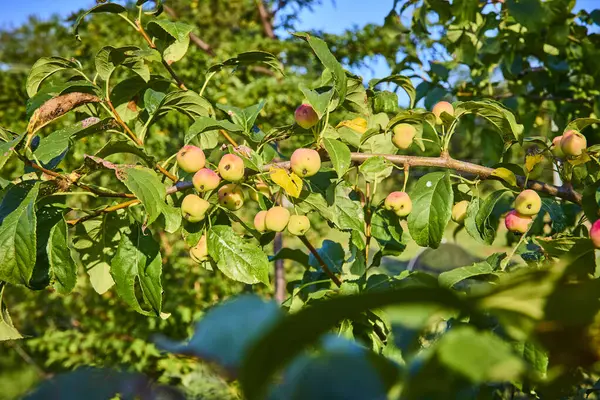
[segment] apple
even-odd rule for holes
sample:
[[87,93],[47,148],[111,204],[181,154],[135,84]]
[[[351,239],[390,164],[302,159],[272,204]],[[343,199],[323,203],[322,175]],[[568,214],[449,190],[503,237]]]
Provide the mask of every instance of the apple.
[[590,237],[595,248],[600,248],[600,219],[594,222],[590,230]]
[[260,182],[256,184],[256,190],[251,190],[249,196],[251,199],[258,202],[259,197],[259,193],[267,198],[271,196],[271,194],[269,186],[264,183]]
[[311,105],[307,104],[301,104],[296,110],[294,115],[295,117],[296,123],[300,126],[305,129],[309,129],[318,123],[319,119],[317,114]]
[[244,177],[245,169],[243,160],[238,156],[234,154],[225,154],[221,159],[218,165],[218,169],[220,174],[223,179],[231,182],[235,182],[239,181]]
[[561,148],[563,153],[567,156],[573,157],[577,157],[581,155],[587,146],[587,141],[585,137],[580,133],[576,131],[567,131],[563,136],[561,143]]
[[512,210],[506,215],[505,220],[505,225],[508,230],[512,232],[517,233],[523,234],[528,231],[529,227],[533,220],[531,217],[527,216],[520,215],[516,210]]
[[207,242],[206,235],[203,235],[195,246],[190,249],[190,255],[193,261],[200,263],[204,261],[208,260],[208,255]]
[[412,209],[412,202],[409,196],[406,192],[396,191],[389,193],[384,202],[384,205],[386,209],[394,211],[397,216],[402,217],[409,215]]
[[201,169],[205,166],[206,160],[204,152],[199,148],[195,146],[191,145],[184,145],[179,151],[176,156],[177,162],[179,167],[186,172],[190,173],[194,173]]
[[554,138],[553,137],[551,149],[554,156],[558,158],[562,158],[566,155],[562,152],[561,142],[564,136],[562,135]]
[[522,216],[531,216],[536,214],[540,211],[542,203],[539,195],[535,191],[530,189],[526,189],[520,193],[517,197],[515,201],[515,210]]
[[463,224],[465,219],[466,219],[467,213],[467,209],[469,205],[469,201],[468,200],[464,200],[455,204],[452,209],[452,213],[451,216],[453,221],[459,224]]
[[287,228],[289,233],[296,236],[301,236],[305,234],[310,228],[310,221],[307,216],[303,215],[292,215],[289,220]]
[[223,207],[233,211],[237,210],[243,206],[244,202],[244,194],[240,185],[236,184],[226,184],[219,189],[217,193],[218,197],[219,204]]
[[202,192],[209,191],[213,190],[217,188],[220,182],[220,178],[218,174],[210,169],[206,168],[202,168],[193,175],[192,182],[194,187],[197,191]]
[[443,124],[443,120],[441,118],[442,113],[445,112],[452,116],[454,116],[454,109],[451,103],[445,101],[441,101],[434,105],[432,112],[436,117],[436,124],[441,125]]
[[194,194],[188,194],[183,200],[181,204],[181,208],[182,216],[188,221],[193,223],[202,221],[205,218],[207,210],[210,208],[210,203],[207,201]]
[[315,175],[319,170],[321,166],[321,160],[318,152],[312,149],[303,148],[299,148],[294,151],[290,159],[290,163],[292,171],[297,175],[301,177],[309,177]]
[[267,211],[263,210],[258,212],[255,216],[254,221],[254,225],[256,230],[262,233],[266,231],[267,230],[265,220],[266,222]]
[[267,211],[265,218],[265,225],[268,230],[272,231],[279,232],[283,231],[286,227],[290,218],[290,214],[289,210],[283,207],[279,206],[275,206]]
[[400,149],[405,150],[409,148],[412,143],[414,138],[416,134],[416,130],[414,126],[409,124],[401,123],[394,126],[393,130],[393,134],[392,141],[395,146]]

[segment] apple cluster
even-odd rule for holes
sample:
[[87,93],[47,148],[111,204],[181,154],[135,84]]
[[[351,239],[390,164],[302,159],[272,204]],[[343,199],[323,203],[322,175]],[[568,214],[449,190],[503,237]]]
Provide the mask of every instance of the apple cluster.
[[[407,123],[399,123],[394,126],[392,130],[393,135],[392,140],[393,144],[400,150],[407,150],[413,142],[417,132],[414,125]],[[435,115],[436,124],[442,125],[443,121],[441,117],[443,113],[454,116],[454,109],[451,103],[444,101],[436,103],[432,109],[432,113]]]
[[527,232],[530,226],[533,221],[533,217],[541,211],[542,202],[540,196],[534,190],[526,189],[517,196],[515,200],[514,209],[509,212],[505,217],[505,225],[508,230],[515,233],[523,234]]

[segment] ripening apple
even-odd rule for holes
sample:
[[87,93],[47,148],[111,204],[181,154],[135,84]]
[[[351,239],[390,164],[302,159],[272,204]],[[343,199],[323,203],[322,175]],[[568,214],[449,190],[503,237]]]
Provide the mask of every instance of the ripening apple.
[[409,124],[401,123],[394,126],[393,130],[393,134],[392,141],[395,146],[400,149],[405,150],[409,148],[412,143],[414,138],[416,134],[416,130],[414,126]]
[[206,235],[203,235],[195,246],[190,249],[190,255],[193,261],[200,263],[208,259],[208,255],[207,242]]
[[254,221],[254,225],[256,230],[262,233],[266,231],[267,230],[265,222],[266,220],[267,210],[263,210],[258,212],[255,216]]
[[315,175],[319,170],[321,166],[321,160],[320,156],[318,152],[312,149],[301,148],[295,150],[292,155],[290,159],[290,163],[292,171],[297,175],[301,177],[309,177]]
[[562,138],[563,140],[563,135],[562,135],[554,138],[553,137],[552,143],[551,150],[554,156],[558,158],[563,158],[565,155],[562,150],[561,144]]
[[204,167],[206,160],[204,152],[199,148],[195,146],[191,145],[186,145],[181,148],[177,154],[176,158],[179,167],[186,172],[190,173],[194,173]]
[[455,204],[452,209],[451,217],[453,221],[459,224],[462,224],[466,218],[467,214],[467,209],[469,205],[469,201],[468,200],[464,200]]
[[441,125],[443,124],[443,120],[441,118],[442,113],[445,112],[452,116],[454,116],[454,109],[451,103],[445,101],[441,101],[434,105],[432,112],[436,117],[436,124]]
[[265,225],[268,230],[272,231],[279,232],[283,231],[286,227],[288,223],[290,218],[290,214],[289,210],[283,207],[279,206],[275,206],[268,210],[265,219]]
[[535,191],[530,189],[526,189],[519,194],[515,200],[515,209],[520,215],[525,216],[531,216],[536,214],[540,211],[542,203],[539,195]]
[[505,220],[505,225],[508,230],[512,232],[523,234],[528,231],[529,227],[533,220],[530,216],[524,216],[519,214],[516,210],[512,210],[506,215]]
[[207,201],[194,194],[188,194],[183,200],[181,204],[181,208],[182,216],[188,221],[193,223],[202,221],[205,218],[207,210],[210,208],[210,203]]
[[240,185],[236,184],[226,184],[219,189],[217,193],[219,203],[221,206],[233,211],[237,210],[243,206],[244,202],[244,194]]
[[409,196],[406,192],[396,191],[389,193],[384,202],[385,208],[394,212],[397,216],[402,217],[409,215],[412,209],[412,202]]
[[193,185],[196,190],[200,192],[204,192],[213,190],[217,188],[220,182],[220,178],[218,174],[212,170],[207,168],[202,168],[193,175],[192,181]]
[[249,196],[253,201],[257,201],[258,203],[259,197],[259,193],[265,196],[270,198],[271,194],[269,186],[264,183],[260,182],[258,184],[257,182],[255,189],[257,190],[251,190]]
[[243,160],[239,156],[232,154],[225,154],[219,162],[218,167],[219,172],[222,178],[228,181],[232,182],[236,182],[241,180],[244,176],[245,169]]
[[294,115],[295,117],[296,123],[300,126],[305,129],[309,129],[318,123],[319,119],[317,114],[311,105],[307,104],[301,104],[296,110]]
[[561,148],[563,153],[567,156],[573,157],[577,157],[581,155],[587,146],[587,141],[585,137],[580,133],[576,131],[569,131],[563,134],[563,138],[561,141]]
[[303,215],[292,215],[289,220],[287,228],[289,233],[296,236],[301,236],[305,234],[310,228],[310,221],[307,216]]
[[590,230],[590,237],[595,248],[600,248],[600,219],[594,222]]

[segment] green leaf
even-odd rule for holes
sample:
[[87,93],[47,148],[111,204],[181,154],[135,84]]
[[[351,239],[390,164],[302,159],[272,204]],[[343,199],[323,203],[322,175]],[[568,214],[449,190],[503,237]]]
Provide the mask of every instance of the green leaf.
[[62,219],[51,228],[49,239],[46,249],[50,266],[50,275],[54,288],[61,294],[67,294],[71,292],[75,286],[77,278],[77,267],[71,255],[66,220]]
[[13,153],[13,149],[20,145],[24,138],[27,132],[21,134],[6,142],[0,142],[0,170],[8,160]]
[[[215,120],[214,118],[206,117],[200,117],[197,118],[195,122],[190,126],[185,136],[185,143],[188,143],[192,140],[197,136],[201,134],[208,134],[219,129],[222,129],[228,132],[232,132],[236,133],[243,132],[244,128],[229,121],[225,120]],[[201,142],[203,139],[201,136]]]
[[410,101],[410,108],[414,107],[416,96],[416,91],[410,79],[407,77],[400,75],[391,75],[381,79],[372,79],[369,83],[369,88],[374,89],[379,83],[386,83],[390,82],[395,84],[406,92],[409,97]]
[[588,126],[593,124],[597,124],[600,123],[600,119],[592,118],[580,118],[572,121],[567,125],[564,131],[565,132],[569,130],[574,130],[581,131]]
[[524,126],[517,123],[513,113],[497,102],[492,100],[481,100],[479,101],[469,101],[460,103],[456,106],[455,113],[455,117],[459,119],[462,115],[471,114],[478,115],[493,124],[499,131],[505,143],[510,143],[517,142],[522,143]]
[[359,166],[359,170],[362,175],[367,182],[377,183],[390,176],[393,171],[393,165],[387,159],[382,156],[374,156],[369,158],[363,163]]
[[338,184],[334,189],[332,202],[330,208],[333,213],[333,222],[339,229],[352,231],[355,230],[362,233],[364,230],[364,211],[362,206],[359,201],[353,200],[351,197],[351,188],[346,184]]
[[267,302],[255,295],[246,294],[228,300],[209,310],[197,324],[193,335],[188,341],[181,343],[162,338],[158,340],[157,345],[162,349],[174,353],[194,356],[206,361],[216,363],[230,372],[237,371],[248,350],[260,337],[267,330],[284,315],[278,305],[272,301]]
[[316,343],[322,335],[332,329],[344,319],[353,318],[360,313],[369,310],[397,304],[435,304],[447,308],[463,309],[465,305],[464,301],[454,293],[445,289],[420,287],[406,287],[401,290],[374,292],[359,295],[341,296],[322,301],[311,307],[303,308],[299,311],[286,317],[276,324],[258,339],[256,343],[249,349],[243,361],[239,376],[239,380],[245,396],[249,400],[263,399],[270,377],[282,368],[303,350]]
[[495,268],[488,260],[480,262],[468,266],[457,268],[449,271],[443,272],[438,276],[438,280],[441,286],[451,288],[458,283],[466,279],[478,276],[494,274]]
[[3,296],[6,285],[4,282],[0,282],[0,341],[13,340],[17,340],[23,338],[16,328],[15,328],[7,308],[3,301]]
[[409,231],[412,237],[419,246],[426,247],[437,248],[441,242],[446,227],[450,219],[453,202],[453,192],[449,174],[446,172],[437,172],[427,174],[420,179],[412,190],[410,196],[413,203],[413,208],[408,218],[408,223]]
[[441,337],[436,346],[436,352],[442,364],[451,369],[463,375],[475,383],[492,382],[500,382],[511,381],[518,378],[525,369],[524,361],[515,354],[510,344],[504,341],[491,332],[481,332],[470,326],[459,326],[449,331]]
[[283,248],[273,256],[269,257],[269,261],[284,260],[284,259],[296,261],[297,262],[304,266],[308,266],[309,261],[308,255],[301,250],[297,249]]
[[[334,273],[342,273],[342,266],[345,260],[345,253],[343,247],[339,243],[329,240],[324,240],[321,246],[317,251],[330,270]],[[314,256],[311,253],[309,256],[309,265],[310,265],[317,269],[321,268],[320,264]]]
[[384,112],[385,113],[396,113],[398,110],[398,98],[397,94],[389,91],[379,91],[374,93],[373,100],[373,112],[376,113]]
[[123,217],[119,212],[114,213],[106,214],[100,219],[95,219],[86,221],[75,226],[75,234],[73,238],[73,247],[78,252],[81,265],[85,269],[89,276],[92,286],[97,293],[103,294],[107,291],[115,284],[110,273],[110,262],[114,255],[119,244],[122,234],[126,234],[129,229],[130,222]]
[[343,106],[350,111],[358,113],[361,115],[368,115],[370,114],[368,98],[365,88],[363,84],[362,78],[358,77],[349,77],[347,81],[347,92],[345,102],[344,100]]
[[34,153],[38,160],[45,164],[49,163],[55,158],[65,154],[69,149],[72,139],[77,139],[109,129],[112,125],[112,119],[99,120],[98,118],[91,117],[64,128],[53,132],[40,140],[40,143]]
[[[477,213],[474,217],[474,223],[479,235],[475,238],[480,240],[484,243],[490,245],[492,244],[495,238],[498,225],[498,213],[494,211],[499,201],[510,191],[506,189],[500,189],[488,195],[483,202],[480,203]],[[467,220],[473,215],[467,209]]]
[[251,135],[256,119],[261,111],[265,104],[265,100],[261,100],[260,102],[252,106],[243,109],[236,107],[228,105],[217,104],[217,107],[227,113],[235,124],[242,127],[244,132],[248,135]]
[[35,204],[39,191],[40,183],[27,181],[21,184],[12,187],[5,193],[0,206],[0,280],[16,285],[28,285],[32,275],[36,260],[36,225]]
[[324,116],[328,109],[334,94],[334,90],[330,89],[326,91],[323,89],[312,90],[307,88],[303,85],[300,85],[300,88],[309,104],[313,107],[320,120]]
[[79,27],[81,23],[87,15],[95,13],[106,13],[121,14],[126,15],[127,9],[119,4],[113,3],[106,3],[104,4],[100,4],[86,11],[80,15],[77,19],[73,28],[74,34],[76,36],[77,40],[81,40],[78,31]]
[[36,212],[36,262],[28,287],[34,290],[41,290],[45,288],[50,284],[51,278],[51,271],[49,247],[52,229],[59,223],[64,220],[63,217],[64,209],[50,205],[45,206],[38,206]]
[[[110,272],[116,285],[117,292],[122,299],[136,311],[144,315],[153,315],[160,316],[162,308],[162,286],[161,282],[162,268],[162,259],[160,251],[160,245],[153,239],[151,235],[142,233],[140,227],[136,227],[136,232],[132,235],[122,235],[115,255],[111,261]],[[142,302],[136,295],[136,286],[141,288]],[[142,304],[148,304],[152,309],[142,308]]]
[[335,82],[335,86],[339,99],[340,104],[344,102],[347,91],[347,76],[342,66],[330,51],[325,41],[319,38],[310,35],[306,33],[299,32],[292,34],[307,41],[320,61],[331,73]]
[[149,22],[147,26],[148,30],[153,36],[157,38],[156,43],[158,49],[162,52],[164,60],[170,64],[181,60],[188,50],[190,39],[190,34],[193,29],[193,26],[180,22],[174,22],[164,19],[156,19]]
[[226,67],[237,67],[242,65],[265,64],[283,75],[283,71],[281,63],[275,56],[270,53],[262,51],[251,51],[238,54],[237,56],[220,63],[212,65],[207,71],[207,74],[211,73],[215,73]]
[[184,39],[189,36],[190,32],[193,30],[193,26],[180,22],[176,22],[170,21],[166,19],[154,19],[147,24],[147,29],[152,30],[157,27],[163,30],[175,39],[180,41]]
[[262,283],[269,285],[269,275],[270,265],[267,256],[256,244],[246,241],[234,232],[230,226],[219,225],[215,225],[208,230],[207,240],[209,254],[215,261],[218,267],[225,275],[234,280],[249,284]]
[[168,93],[163,100],[159,109],[155,116],[159,116],[171,111],[177,111],[195,120],[197,117],[207,117],[214,116],[214,110],[211,104],[205,99],[190,89],[186,91],[176,91]]
[[329,156],[335,170],[339,178],[342,178],[348,170],[350,166],[351,162],[351,153],[348,147],[343,143],[337,140],[326,138],[324,138],[323,141],[324,146]]
[[119,178],[126,186],[142,203],[148,215],[147,224],[152,224],[159,216],[162,212],[163,208],[166,204],[164,200],[166,195],[166,190],[155,172],[147,168],[141,167],[128,168],[117,174]]
[[76,68],[76,64],[69,60],[61,57],[43,57],[38,59],[32,67],[27,78],[26,85],[26,90],[29,97],[33,97],[37,93],[42,82],[59,71]]
[[111,46],[104,46],[97,54],[95,58],[95,64],[98,75],[101,78],[105,81],[109,81],[110,77],[117,67],[122,65],[130,69],[136,73],[147,83],[150,79],[150,74],[148,66],[144,63],[144,59],[134,54],[136,51],[140,51],[140,48],[133,46],[128,46],[116,48]]

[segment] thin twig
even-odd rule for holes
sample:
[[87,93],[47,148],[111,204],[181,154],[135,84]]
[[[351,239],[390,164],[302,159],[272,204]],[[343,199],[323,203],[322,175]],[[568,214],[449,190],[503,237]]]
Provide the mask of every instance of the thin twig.
[[[286,285],[284,265],[284,259],[277,259],[274,263],[274,272],[275,294],[275,300],[280,304],[284,302],[286,297]],[[273,254],[277,254],[283,247],[283,237],[281,232],[277,232],[273,244]]]
[[325,262],[314,247],[308,240],[304,235],[299,237],[300,239],[307,248],[312,254],[315,258],[323,270],[336,285],[340,287],[342,282],[329,268]]
[[96,217],[103,214],[108,213],[122,209],[139,204],[141,200],[135,199],[134,200],[130,200],[113,206],[109,206],[96,211],[86,216],[66,221],[66,223],[72,226]]
[[232,138],[231,137],[225,130],[221,129],[219,131],[230,144],[236,148],[238,147],[238,145],[236,141]]

